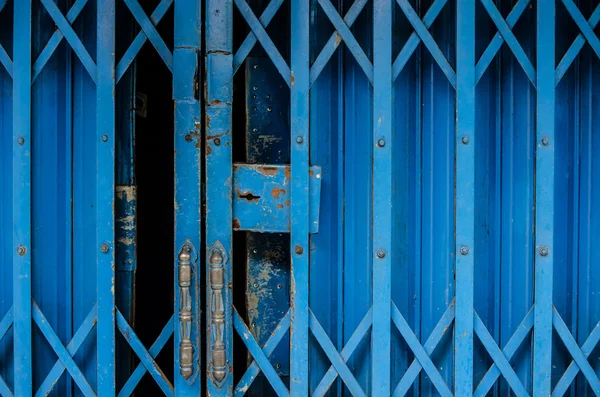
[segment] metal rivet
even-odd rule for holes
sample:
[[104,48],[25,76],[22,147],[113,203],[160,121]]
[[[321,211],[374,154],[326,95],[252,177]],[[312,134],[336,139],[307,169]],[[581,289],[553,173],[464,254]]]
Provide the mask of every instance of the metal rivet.
[[253,89],[255,92],[257,90],[257,86],[254,86]]
[[541,141],[543,146],[548,146],[550,142],[548,137],[544,136]]
[[469,248],[466,246],[461,246],[460,249],[460,253],[463,255],[468,255],[469,251]]
[[296,245],[295,248],[295,253],[299,255],[303,253],[303,247],[299,245]]
[[376,256],[379,258],[384,258],[386,254],[385,250],[381,248],[379,248],[376,252]]
[[282,284],[278,284],[277,287],[279,289],[283,288],[282,287]]
[[101,138],[102,142],[107,142],[108,140],[108,136],[107,134],[103,134]]
[[302,136],[298,136],[296,137],[296,141],[298,144],[302,144],[304,140]]
[[259,66],[257,65],[259,64],[255,64],[254,67],[254,69],[258,69]]
[[214,140],[214,144],[217,146],[221,145],[220,144],[220,140],[219,138],[215,138]]
[[470,141],[469,136],[465,135],[464,135],[461,140],[463,144],[467,145],[469,142]]
[[377,145],[380,147],[384,147],[386,145],[386,141],[382,138],[378,140]]
[[254,327],[256,327],[256,323],[252,323],[252,327],[256,328]]
[[103,253],[107,253],[109,250],[109,246],[106,244],[102,244],[100,247],[101,252]]
[[281,368],[281,365],[280,364],[276,364],[276,368],[279,369]]
[[17,247],[17,251],[18,255],[23,256],[25,255],[27,250],[26,249],[24,246],[20,245]]
[[20,136],[19,136],[17,140],[17,143],[20,145],[24,145],[25,141],[24,137]]
[[549,252],[549,251],[548,247],[544,246],[542,246],[539,251],[540,255],[543,256],[547,256]]

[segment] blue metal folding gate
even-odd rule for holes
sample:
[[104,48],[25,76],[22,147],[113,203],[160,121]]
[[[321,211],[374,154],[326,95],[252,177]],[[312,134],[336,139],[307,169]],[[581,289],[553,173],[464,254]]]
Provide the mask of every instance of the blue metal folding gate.
[[[600,395],[600,295],[597,290],[600,274],[593,248],[600,234],[598,167],[600,40],[594,31],[600,20],[600,5],[584,0],[186,0],[0,0],[0,193],[0,396],[132,396],[144,375],[149,375],[167,396],[315,395],[572,396]],[[151,45],[173,77],[175,168],[173,314],[149,349],[136,334],[133,305],[136,262],[136,191],[133,154],[136,69],[156,66],[135,62],[144,44]],[[161,370],[155,359],[169,342],[175,351],[171,371]],[[173,18],[172,42],[162,37],[157,26],[165,18]],[[133,361],[118,348],[118,330],[137,358]]]

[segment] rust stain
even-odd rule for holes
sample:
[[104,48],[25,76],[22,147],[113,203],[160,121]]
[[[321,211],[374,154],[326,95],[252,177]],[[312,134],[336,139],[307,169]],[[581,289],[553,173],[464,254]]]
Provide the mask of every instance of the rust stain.
[[212,151],[212,149],[210,145],[206,145],[206,156],[210,155]]
[[266,166],[260,166],[262,167],[257,167],[258,171],[262,174],[266,176],[275,176],[277,173],[279,169],[278,167]]
[[242,227],[241,226],[240,222],[238,218],[234,218],[232,224],[234,230],[238,230]]
[[336,31],[335,45],[336,47],[339,46],[342,40],[342,38]]
[[291,177],[291,167],[287,166],[285,167],[284,168],[284,174],[286,179],[290,179]]
[[288,206],[289,207],[291,203],[291,202],[289,199],[284,202],[285,206]]
[[293,72],[291,72],[290,78],[290,82],[291,84],[289,85],[293,86],[295,82],[295,77]]
[[313,169],[309,169],[309,176],[313,176],[314,174],[314,170]]
[[286,193],[286,190],[282,188],[276,187],[274,187],[271,191],[271,195],[276,199],[278,199],[281,195]]
[[211,105],[219,105],[223,102],[221,100],[217,99],[213,100],[212,100],[210,104]]
[[277,204],[277,208],[282,209],[284,208],[284,205],[281,204]]

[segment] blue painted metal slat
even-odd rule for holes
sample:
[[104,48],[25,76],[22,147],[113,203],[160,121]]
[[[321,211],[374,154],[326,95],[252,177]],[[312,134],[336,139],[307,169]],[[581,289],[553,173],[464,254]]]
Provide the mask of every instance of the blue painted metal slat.
[[97,341],[98,356],[97,369],[98,384],[97,391],[99,397],[108,397],[116,395],[115,354],[116,320],[115,313],[115,259],[114,255],[115,241],[114,218],[115,164],[115,85],[115,0],[97,2],[97,74],[96,81],[97,85],[96,148],[96,216],[97,222],[96,241],[97,291],[98,310]]
[[372,296],[373,306],[372,349],[372,384],[371,395],[375,397],[389,396],[391,392],[391,350],[390,352],[392,306],[391,297],[392,238],[392,163],[391,159],[392,153],[392,45],[391,41],[392,23],[392,0],[373,0],[373,60],[374,68],[372,145],[374,145],[372,174],[373,216],[372,220],[373,236],[372,251],[373,292]]
[[31,123],[32,9],[32,0],[27,0],[14,3],[14,63],[15,67],[13,75],[13,131],[12,135],[13,159],[13,186],[12,197],[13,219],[12,241],[13,259],[13,302],[14,368],[15,379],[14,386],[14,395],[26,397],[33,395],[32,354],[32,263],[31,259],[33,251],[31,233],[32,226],[31,213],[31,150],[32,146]]
[[551,395],[552,347],[552,309],[553,297],[554,239],[555,151],[555,89],[554,85],[555,67],[555,0],[538,0],[536,33],[537,41],[536,52],[537,58],[536,155],[535,178],[535,298],[533,340],[533,395]]
[[475,126],[475,0],[457,1],[456,76],[456,121],[455,148],[456,152],[455,185],[455,249],[456,263],[455,267],[456,287],[456,314],[454,334],[454,352],[455,357],[454,370],[454,392],[456,397],[473,396],[473,350],[474,337],[473,330],[474,313],[475,221],[475,152],[477,136]]

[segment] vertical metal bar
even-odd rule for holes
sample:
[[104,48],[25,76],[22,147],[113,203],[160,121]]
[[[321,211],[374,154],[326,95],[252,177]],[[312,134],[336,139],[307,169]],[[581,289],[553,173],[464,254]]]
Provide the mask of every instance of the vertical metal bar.
[[201,270],[198,255],[201,245],[201,220],[202,214],[201,191],[201,119],[199,73],[199,54],[201,47],[201,5],[199,0],[179,0],[175,2],[175,23],[173,67],[173,93],[175,104],[175,247],[174,277],[175,287],[174,311],[177,323],[174,334],[175,368],[174,375],[175,395],[186,397],[198,396],[201,392],[201,333],[200,278]]
[[31,102],[32,0],[24,0],[14,2],[14,34],[13,39],[14,49],[13,88],[13,226],[13,253],[14,345],[14,395],[26,397],[32,395],[32,316],[31,255],[32,251],[31,240],[31,150],[32,146],[31,131]]
[[232,280],[232,164],[232,144],[233,38],[233,2],[229,0],[206,0],[206,79],[205,102],[206,146],[206,248],[207,300],[206,304],[207,326],[207,352],[208,394],[212,396],[225,396],[233,394],[233,375],[231,371],[233,364],[233,355],[232,300],[230,287]]
[[373,9],[373,59],[374,63],[373,120],[373,142],[375,146],[373,154],[373,183],[372,187],[373,205],[373,251],[372,255],[373,289],[372,369],[372,397],[389,396],[391,392],[391,288],[392,238],[392,142],[392,0],[374,0]]
[[97,337],[97,360],[98,397],[106,397],[115,396],[115,300],[114,289],[115,285],[114,232],[115,153],[115,0],[103,0],[97,2],[97,65],[96,94],[97,98],[96,131],[97,138],[96,149],[97,162],[96,185],[96,206],[97,228],[96,234],[97,252],[97,290],[98,312]]
[[309,74],[309,16],[310,4],[309,0],[291,0],[291,32],[293,32],[291,42],[291,166],[291,265],[292,269],[291,280],[291,317],[290,392],[291,396],[304,396],[309,394],[308,334],[309,308],[309,219],[306,215],[309,208],[309,96],[310,79]]
[[455,359],[454,367],[455,397],[471,396],[473,391],[473,335],[474,267],[474,252],[475,158],[475,0],[462,0],[457,2],[457,46],[456,131],[455,207],[456,263],[455,269],[456,279],[456,314],[454,339]]
[[537,143],[535,173],[535,292],[533,363],[533,396],[548,396],[551,392],[552,321],[553,268],[554,208],[554,182],[555,150],[554,146],[555,108],[555,86],[553,81],[555,70],[555,0],[538,0],[537,9],[537,31],[536,35],[537,63],[537,100],[536,135]]

